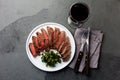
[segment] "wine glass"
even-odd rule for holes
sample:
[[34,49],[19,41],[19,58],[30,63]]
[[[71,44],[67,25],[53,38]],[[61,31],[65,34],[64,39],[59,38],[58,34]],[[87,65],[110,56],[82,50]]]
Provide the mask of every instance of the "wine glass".
[[89,6],[88,8],[87,4],[79,2],[75,3],[71,5],[69,14],[68,19],[68,23],[71,27],[76,28],[78,28],[82,26],[84,22],[86,22],[88,20],[89,14]]

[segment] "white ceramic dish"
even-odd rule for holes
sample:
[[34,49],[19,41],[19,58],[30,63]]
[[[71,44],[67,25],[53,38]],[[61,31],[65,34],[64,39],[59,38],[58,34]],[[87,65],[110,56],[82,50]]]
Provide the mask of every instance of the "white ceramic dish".
[[[48,23],[44,23],[39,25],[32,30],[29,35],[26,42],[26,51],[29,59],[33,65],[42,70],[50,72],[57,71],[64,68],[65,67],[70,63],[74,56],[75,52],[75,42],[73,37],[71,33],[67,28],[60,24],[51,22],[46,22]],[[41,28],[47,29],[45,28],[48,26],[49,26],[53,28],[57,27],[58,28],[62,31],[65,31],[67,36],[69,37],[71,45],[71,55],[70,59],[66,62],[62,62],[55,65],[57,66],[53,67],[46,67],[46,64],[41,61],[41,56],[37,56],[36,58],[33,57],[29,49],[29,43],[32,42],[32,36],[35,35],[36,37],[36,32],[39,31],[39,33]]]

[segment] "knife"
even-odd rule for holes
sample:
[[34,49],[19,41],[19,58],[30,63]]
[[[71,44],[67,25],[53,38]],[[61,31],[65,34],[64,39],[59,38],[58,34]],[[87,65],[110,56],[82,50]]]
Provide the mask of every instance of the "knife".
[[81,46],[79,50],[79,54],[77,58],[77,60],[75,64],[74,71],[77,73],[79,69],[79,67],[83,57],[85,44],[87,36],[86,38],[85,36],[85,32],[83,31],[81,38],[82,45]]
[[83,72],[84,73],[87,75],[89,75],[89,61],[90,49],[90,45],[89,47],[90,43],[89,40],[90,42],[90,27],[88,27],[87,32],[87,34],[86,44],[85,48],[86,46],[85,50],[86,48],[85,53],[85,66]]

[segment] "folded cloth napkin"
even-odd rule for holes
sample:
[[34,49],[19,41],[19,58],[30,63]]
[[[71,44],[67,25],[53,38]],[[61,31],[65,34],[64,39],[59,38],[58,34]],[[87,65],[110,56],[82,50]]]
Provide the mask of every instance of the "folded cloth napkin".
[[[103,33],[101,31],[97,30],[92,30],[90,34],[90,58],[89,56],[90,60],[90,68],[97,68],[98,67],[98,63],[100,52],[101,44],[103,36]],[[76,30],[74,36],[75,41],[76,45],[76,52],[74,58],[70,64],[69,66],[70,68],[74,68],[75,64],[76,63],[79,51],[80,48],[82,43],[81,42],[81,37],[84,30],[87,30],[84,28],[79,28],[77,29]],[[84,54],[80,65],[79,68],[79,70],[77,71],[82,72],[85,66],[85,54]]]

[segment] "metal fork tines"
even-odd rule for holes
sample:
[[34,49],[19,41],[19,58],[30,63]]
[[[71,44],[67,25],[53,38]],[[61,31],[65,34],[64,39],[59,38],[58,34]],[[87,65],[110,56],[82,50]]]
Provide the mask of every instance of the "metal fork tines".
[[86,38],[86,32],[84,30],[83,33],[81,37],[81,46],[80,51],[84,51],[83,50],[86,40],[87,36]]

